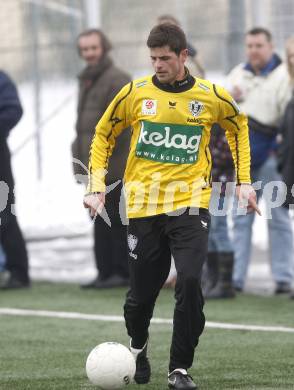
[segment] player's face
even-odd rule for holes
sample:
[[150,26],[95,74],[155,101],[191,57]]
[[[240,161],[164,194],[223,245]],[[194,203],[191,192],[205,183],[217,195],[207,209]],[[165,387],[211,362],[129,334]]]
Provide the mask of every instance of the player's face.
[[100,36],[96,34],[92,34],[80,37],[78,44],[79,47],[79,51],[81,56],[89,66],[97,65],[103,55],[103,49]]
[[161,83],[166,83],[173,84],[177,80],[183,79],[185,75],[185,71],[184,64],[187,58],[187,50],[182,50],[179,55],[172,51],[170,49],[167,45],[162,47],[152,48],[150,50],[151,61],[155,72],[158,79]]
[[273,54],[273,46],[271,42],[269,42],[265,34],[261,33],[261,34],[252,35],[248,34],[246,37],[246,52],[247,58],[249,62],[254,69],[261,69],[268,63],[271,58]]

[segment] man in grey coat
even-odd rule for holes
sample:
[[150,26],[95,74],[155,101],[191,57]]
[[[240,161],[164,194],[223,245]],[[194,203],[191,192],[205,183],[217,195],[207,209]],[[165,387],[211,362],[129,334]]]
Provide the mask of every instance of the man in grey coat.
[[[131,80],[130,76],[115,66],[108,54],[111,48],[111,44],[103,32],[97,29],[90,29],[81,33],[78,38],[78,50],[81,57],[86,62],[86,66],[80,74],[79,79],[78,113],[76,125],[76,137],[72,146],[73,157],[79,160],[82,164],[73,162],[75,176],[78,182],[80,175],[87,175],[85,167],[88,163],[89,151],[96,125],[111,101],[121,88]],[[119,181],[118,185],[109,193],[105,208],[111,223],[111,227],[98,215],[94,222],[94,246],[96,265],[99,274],[94,280],[81,287],[88,288],[106,288],[127,285],[129,278],[127,260],[128,256],[127,245],[127,231],[120,214],[118,205],[122,191],[122,180],[129,150],[130,133],[126,132],[119,137],[113,154],[110,160],[108,172],[106,176],[106,184],[110,185]]]

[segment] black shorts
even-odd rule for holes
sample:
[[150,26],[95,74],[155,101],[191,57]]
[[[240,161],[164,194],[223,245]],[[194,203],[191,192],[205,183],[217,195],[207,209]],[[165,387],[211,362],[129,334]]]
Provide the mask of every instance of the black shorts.
[[173,319],[173,331],[169,367],[170,372],[176,368],[190,368],[193,362],[194,350],[197,345],[205,324],[205,317],[203,311],[203,299],[201,289],[201,279],[202,267],[207,255],[208,236],[210,223],[210,216],[208,210],[200,209],[198,214],[191,214],[189,209],[179,216],[172,216],[164,214],[146,218],[130,219],[128,237],[129,255],[130,287],[124,308],[124,312],[128,333],[132,340],[132,345],[141,349],[148,337],[148,330],[157,296],[169,273],[172,254],[177,272],[177,280],[175,288],[175,297],[176,301]]
[[208,210],[200,208],[198,215],[188,208],[183,214],[176,216],[172,216],[164,214],[149,217],[130,219],[129,223],[128,232],[129,264],[132,292],[137,299],[144,301],[152,296],[157,295],[168,276],[170,269],[172,255],[174,259],[177,272],[179,279],[183,275],[190,275],[197,279],[201,278],[202,267],[206,257],[207,251],[208,235],[210,224],[210,216]]

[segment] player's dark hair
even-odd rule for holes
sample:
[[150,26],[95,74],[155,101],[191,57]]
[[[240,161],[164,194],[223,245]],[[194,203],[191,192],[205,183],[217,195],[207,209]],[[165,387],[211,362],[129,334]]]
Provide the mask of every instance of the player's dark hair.
[[103,32],[102,30],[94,28],[90,28],[83,31],[78,35],[77,40],[77,46],[79,53],[80,51],[79,44],[79,40],[81,37],[88,36],[94,34],[96,34],[101,39],[101,43],[103,51],[103,54],[105,54],[111,50],[112,46],[109,39],[107,37]]
[[272,36],[271,32],[267,29],[262,27],[255,27],[251,29],[245,34],[248,35],[257,35],[261,34],[265,35],[265,36],[268,41],[268,42],[272,42]]
[[148,48],[154,48],[168,46],[170,49],[172,51],[179,55],[181,51],[187,48],[187,43],[185,34],[182,29],[178,26],[170,23],[163,23],[165,24],[160,24],[154,27],[151,31],[147,40],[147,44]]

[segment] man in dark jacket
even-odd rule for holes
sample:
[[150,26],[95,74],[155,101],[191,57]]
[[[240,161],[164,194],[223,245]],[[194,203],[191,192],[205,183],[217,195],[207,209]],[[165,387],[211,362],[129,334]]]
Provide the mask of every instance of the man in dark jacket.
[[235,181],[235,173],[232,155],[223,130],[219,125],[215,124],[211,129],[210,150],[213,163],[211,172],[212,176],[212,193],[210,203],[211,223],[208,241],[208,252],[205,271],[203,276],[204,282],[204,295],[206,299],[229,298],[233,298],[235,294],[232,283],[232,274],[234,262],[234,255],[232,242],[229,236],[227,216],[229,199],[233,196],[233,190],[228,186]]
[[292,96],[292,97],[287,106],[285,112],[281,127],[283,140],[280,146],[279,151],[279,170],[287,187],[287,191],[286,198],[284,206],[288,208],[293,208],[294,202],[294,190],[292,190],[294,183],[294,133],[293,129],[294,123],[294,90]]
[[[79,53],[87,65],[79,76],[79,87],[78,114],[76,126],[76,137],[72,146],[73,157],[82,162],[84,167],[80,164],[74,163],[74,172],[77,179],[79,174],[86,175],[85,167],[88,163],[90,146],[96,125],[111,101],[121,88],[131,80],[128,75],[113,65],[112,61],[108,55],[111,45],[104,33],[97,29],[90,29],[81,33],[78,38],[78,47]],[[105,208],[111,223],[111,227],[107,225],[101,217],[97,216],[94,223],[94,245],[96,265],[98,272],[98,276],[94,281],[82,287],[91,288],[106,288],[128,284],[128,267],[127,232],[126,227],[122,222],[118,206],[122,188],[122,180],[129,150],[130,133],[126,133],[119,137],[113,154],[110,159],[108,172],[106,176],[107,185],[120,181],[118,185],[109,193]]]
[[6,256],[6,269],[10,274],[8,279],[0,288],[7,289],[29,287],[30,283],[28,272],[28,258],[25,243],[16,218],[11,208],[15,201],[14,196],[14,183],[11,165],[11,158],[7,140],[10,131],[18,122],[22,115],[22,108],[15,85],[5,73],[0,71],[0,181],[1,185],[0,192],[0,240]]
[[[282,142],[279,148],[278,158],[279,164],[278,168],[282,176],[287,189],[286,198],[284,203],[284,207],[288,208],[293,210],[294,206],[294,130],[294,90],[292,91],[292,97],[287,106],[285,112],[282,123],[281,130],[282,138]],[[294,38],[292,38],[292,42],[293,46],[292,50],[294,56]],[[291,299],[294,299],[294,290],[292,290]],[[293,71],[294,69],[294,59],[293,62]]]

